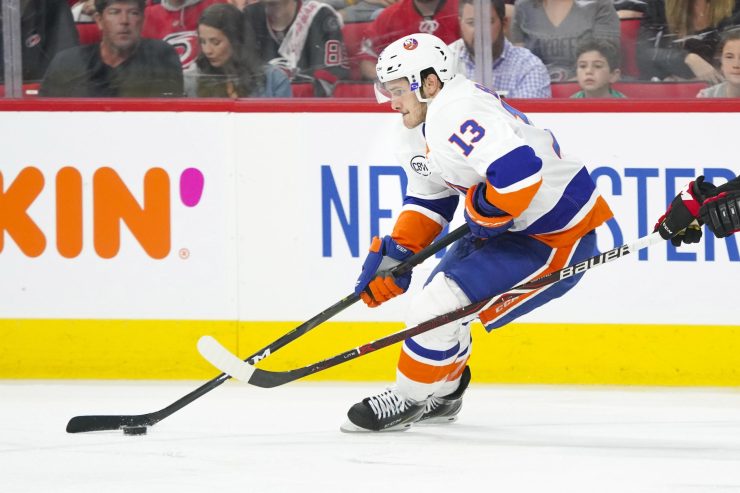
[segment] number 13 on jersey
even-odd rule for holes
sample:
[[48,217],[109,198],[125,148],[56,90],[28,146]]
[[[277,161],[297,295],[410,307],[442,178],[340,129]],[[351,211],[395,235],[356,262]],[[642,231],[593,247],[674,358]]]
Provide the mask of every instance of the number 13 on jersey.
[[471,119],[472,120],[466,120],[460,127],[460,134],[454,133],[449,137],[448,141],[458,146],[466,157],[474,150],[474,144],[482,139],[485,135],[485,128],[479,125],[476,121]]

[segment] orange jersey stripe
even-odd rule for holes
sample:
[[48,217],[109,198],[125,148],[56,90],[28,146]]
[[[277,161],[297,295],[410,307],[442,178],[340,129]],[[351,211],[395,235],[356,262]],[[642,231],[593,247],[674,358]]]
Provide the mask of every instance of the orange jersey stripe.
[[450,381],[455,380],[461,376],[468,361],[469,355],[462,360],[456,363],[457,367],[447,376],[447,380]]
[[411,210],[406,210],[401,212],[396,222],[391,236],[394,241],[416,253],[432,243],[442,230],[442,226],[430,218],[419,212]]
[[590,212],[579,222],[571,228],[567,230],[555,233],[540,234],[531,236],[553,248],[561,248],[572,244],[589,232],[613,217],[613,213],[606,202],[603,197],[599,196]]
[[411,380],[421,383],[428,384],[434,383],[444,379],[448,375],[455,370],[458,363],[453,363],[442,366],[429,365],[415,360],[402,349],[399,359],[397,369],[405,376]]
[[[494,305],[479,313],[479,318],[484,325],[486,325],[501,317],[514,308],[518,306],[524,301],[535,294],[540,292],[543,288],[534,291],[512,298],[505,304]],[[557,249],[554,253],[553,257],[545,270],[532,279],[537,279],[544,276],[561,269],[565,267],[571,255],[574,245],[570,245],[569,247]]]
[[500,193],[486,181],[486,191],[485,195],[487,201],[500,209],[515,217],[519,216],[522,212],[528,208],[532,200],[542,184],[542,177],[538,182],[518,190],[507,193]]

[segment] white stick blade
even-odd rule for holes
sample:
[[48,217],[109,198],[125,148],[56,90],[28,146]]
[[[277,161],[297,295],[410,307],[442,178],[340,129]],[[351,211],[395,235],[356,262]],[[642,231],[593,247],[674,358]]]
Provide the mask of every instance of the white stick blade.
[[239,358],[227,349],[212,336],[202,336],[197,343],[197,347],[200,354],[205,359],[212,365],[224,373],[240,381],[247,382],[254,372],[255,368]]

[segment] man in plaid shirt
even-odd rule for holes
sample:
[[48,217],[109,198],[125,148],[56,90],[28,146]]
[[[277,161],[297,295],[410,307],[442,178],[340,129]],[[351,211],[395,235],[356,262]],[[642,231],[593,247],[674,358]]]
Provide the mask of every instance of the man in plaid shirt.
[[[512,45],[504,36],[505,25],[509,20],[505,14],[504,0],[491,0],[491,32],[493,65],[493,89],[506,98],[551,98],[550,78],[546,68],[540,59],[525,48]],[[474,81],[475,64],[474,43],[474,11],[473,0],[459,0],[459,23],[462,37],[449,45],[455,56],[458,64],[458,70]]]

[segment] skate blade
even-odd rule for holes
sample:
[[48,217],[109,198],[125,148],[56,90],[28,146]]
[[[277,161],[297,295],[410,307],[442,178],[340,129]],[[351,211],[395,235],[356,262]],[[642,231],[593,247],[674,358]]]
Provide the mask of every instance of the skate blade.
[[340,426],[340,431],[344,433],[374,433],[397,432],[401,432],[406,431],[411,428],[412,423],[407,423],[387,428],[379,431],[362,428],[348,420]]
[[458,416],[454,416],[442,417],[429,418],[424,420],[418,421],[414,424],[423,426],[424,425],[433,425],[446,424],[450,424],[458,420]]

